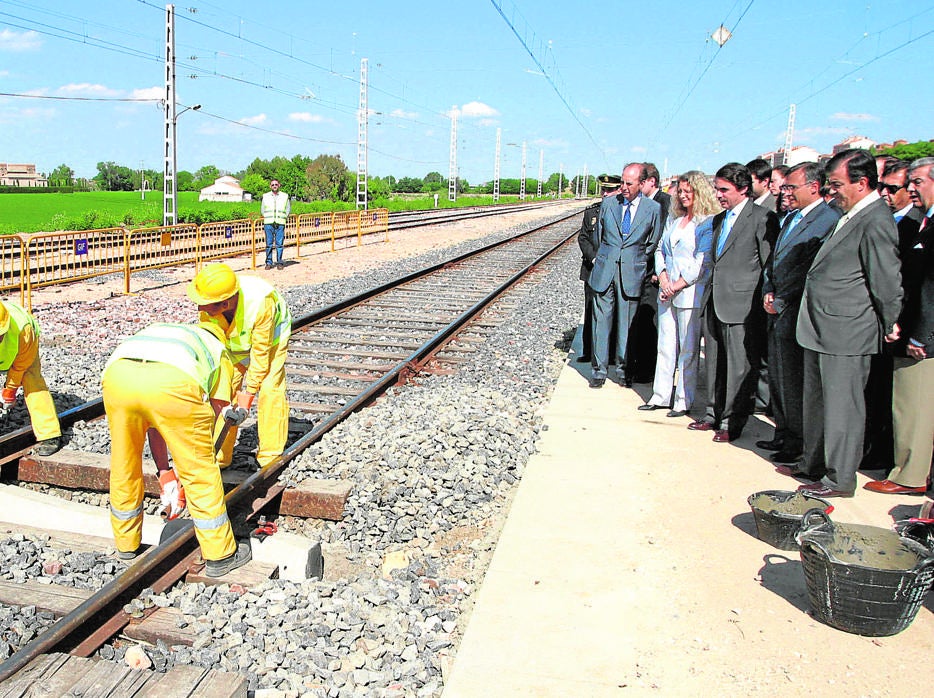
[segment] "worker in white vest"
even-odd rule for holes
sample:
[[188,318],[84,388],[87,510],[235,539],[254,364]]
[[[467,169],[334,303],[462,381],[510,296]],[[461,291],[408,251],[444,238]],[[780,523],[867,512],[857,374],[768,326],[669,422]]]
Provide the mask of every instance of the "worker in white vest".
[[269,183],[271,191],[264,194],[262,198],[261,211],[264,222],[266,248],[265,269],[273,269],[273,251],[275,248],[277,269],[283,269],[283,255],[285,228],[290,212],[290,199],[287,193],[280,191],[280,185],[278,180],[274,179]]

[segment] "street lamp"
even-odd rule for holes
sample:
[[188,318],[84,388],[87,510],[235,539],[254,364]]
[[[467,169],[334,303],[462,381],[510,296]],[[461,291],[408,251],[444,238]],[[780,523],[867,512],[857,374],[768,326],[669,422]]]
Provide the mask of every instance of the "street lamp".
[[[201,104],[186,107],[172,116],[170,130],[166,138],[166,146],[167,156],[165,160],[166,166],[164,174],[164,199],[163,226],[175,225],[177,221],[177,189],[176,185],[177,167],[177,143],[176,139],[177,121],[180,116],[189,110],[196,111],[201,109]],[[171,109],[174,113],[174,103]]]

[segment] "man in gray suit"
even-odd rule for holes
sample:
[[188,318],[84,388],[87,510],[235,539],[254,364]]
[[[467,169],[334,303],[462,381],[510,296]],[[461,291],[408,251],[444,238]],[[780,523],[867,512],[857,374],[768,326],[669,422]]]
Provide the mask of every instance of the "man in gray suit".
[[[792,214],[786,218],[763,273],[763,305],[768,317],[768,350],[769,380],[775,431],[772,442],[757,442],[757,446],[778,450],[770,459],[776,463],[792,464],[801,460],[803,449],[803,352],[795,337],[798,311],[807,272],[823,241],[835,226],[840,214],[825,203],[819,193],[824,181],[824,170],[818,163],[806,162],[795,166],[788,171],[781,186],[783,199],[788,201]],[[791,475],[798,473],[790,468],[781,471]]]
[[765,345],[764,313],[761,300],[761,274],[778,231],[778,223],[775,213],[754,204],[748,197],[752,183],[749,171],[740,163],[727,163],[716,172],[714,183],[717,198],[724,211],[714,216],[710,279],[700,303],[705,319],[704,335],[708,393],[707,413],[704,419],[692,422],[687,428],[698,431],[714,430],[714,442],[727,443],[738,439],[751,413],[760,357]]
[[593,303],[592,377],[588,385],[593,388],[601,388],[606,380],[609,361],[609,337],[615,318],[617,329],[615,360],[619,377],[627,386],[631,385],[631,377],[626,370],[626,355],[630,329],[646,280],[649,256],[653,255],[662,230],[659,204],[641,195],[640,189],[645,177],[645,171],[641,163],[631,163],[623,169],[619,195],[604,198],[601,203],[596,230],[597,253],[588,283],[594,292]]
[[864,150],[846,150],[834,156],[827,165],[829,189],[844,214],[821,247],[807,274],[795,334],[804,351],[804,457],[802,471],[813,477],[823,476],[819,481],[798,488],[823,497],[852,497],[856,486],[856,471],[861,460],[865,425],[865,389],[872,356],[881,350],[883,341],[897,341],[899,332],[896,322],[902,303],[896,227],[891,212],[877,192],[877,169],[873,157]]
[[[597,246],[595,240],[596,225],[600,206],[599,200],[587,207],[584,211],[581,228],[578,237],[578,241],[582,256],[579,279],[584,282],[584,298],[585,302],[584,321],[582,333],[582,352],[577,358],[577,362],[590,362],[592,355],[592,340],[593,294],[588,282],[597,253]],[[617,193],[621,178],[617,175],[608,175],[604,174],[597,177],[601,191],[601,198]]]

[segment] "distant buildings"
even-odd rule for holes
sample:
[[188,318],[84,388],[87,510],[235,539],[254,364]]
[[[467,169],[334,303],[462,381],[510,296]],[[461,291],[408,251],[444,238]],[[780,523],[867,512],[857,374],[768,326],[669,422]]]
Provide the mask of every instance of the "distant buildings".
[[791,166],[804,162],[811,162],[826,163],[835,154],[850,149],[859,149],[868,150],[872,149],[881,150],[908,143],[904,140],[897,140],[892,143],[878,144],[865,136],[855,135],[847,138],[833,146],[831,154],[820,154],[815,149],[805,146],[795,146],[786,154],[783,148],[759,155],[774,167],[780,165]]
[[35,164],[22,164],[0,163],[0,186],[31,187],[48,187],[48,180],[42,175],[37,173]]
[[240,186],[238,180],[231,176],[226,175],[216,179],[213,185],[200,189],[199,201],[214,201],[239,202],[251,200],[251,195],[245,192]]

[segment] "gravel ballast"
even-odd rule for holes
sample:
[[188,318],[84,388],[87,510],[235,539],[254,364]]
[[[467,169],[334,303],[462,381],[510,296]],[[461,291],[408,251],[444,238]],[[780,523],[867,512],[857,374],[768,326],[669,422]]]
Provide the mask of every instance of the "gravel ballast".
[[[437,696],[453,654],[512,495],[543,426],[539,417],[562,365],[582,307],[578,249],[572,244],[509,294],[491,313],[498,323],[454,375],[421,375],[411,384],[393,389],[368,408],[352,416],[287,466],[283,479],[290,484],[310,478],[348,479],[353,485],[342,522],[326,522],[284,518],[279,527],[322,541],[325,551],[325,579],[297,583],[275,580],[245,592],[237,588],[189,585],[148,597],[146,603],[178,607],[199,636],[194,647],[146,647],[156,670],[188,663],[247,674],[253,689],[276,689],[289,696]],[[148,293],[144,296],[44,305],[36,311],[43,329],[43,367],[59,408],[97,396],[102,365],[117,341],[153,321],[193,321],[192,305],[183,298]],[[384,264],[369,273],[313,285],[283,289],[296,316],[515,232],[508,229],[480,240]],[[75,427],[67,436],[70,447],[102,453],[110,451],[104,421]],[[127,645],[118,643],[101,649],[101,657],[120,659]],[[71,493],[73,499],[106,506],[106,495]],[[69,366],[76,355],[85,357],[79,370]],[[578,226],[577,218],[563,224],[571,231]]]

